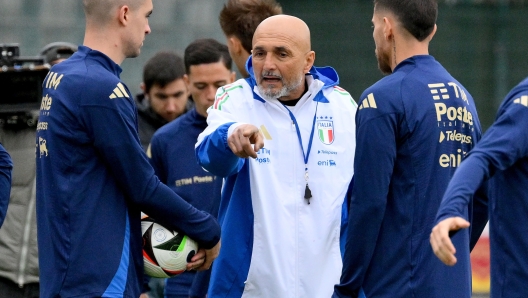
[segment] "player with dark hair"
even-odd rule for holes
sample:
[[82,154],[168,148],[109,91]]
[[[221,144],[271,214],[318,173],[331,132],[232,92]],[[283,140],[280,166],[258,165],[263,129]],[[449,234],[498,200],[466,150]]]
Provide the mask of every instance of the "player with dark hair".
[[[443,193],[460,162],[480,138],[481,128],[473,99],[467,90],[455,79],[429,53],[429,44],[436,31],[436,22],[438,10],[436,0],[374,0],[373,35],[376,47],[375,51],[380,70],[387,76],[365,90],[361,96],[356,120],[357,130],[357,147],[354,165],[355,172],[343,269],[340,284],[335,286],[334,297],[426,297],[430,298],[451,297],[471,297],[471,274],[469,252],[477,237],[470,244],[468,231],[454,235],[453,240],[461,250],[459,264],[450,268],[438,261],[430,248],[429,236]],[[479,236],[488,218],[479,217],[472,232]],[[487,207],[477,199],[475,206],[479,211]],[[466,208],[460,212],[471,217],[473,211]]]
[[[218,212],[222,182],[222,178],[207,172],[198,164],[194,151],[194,146],[199,135],[207,126],[207,109],[213,104],[216,92],[219,87],[232,83],[235,79],[235,73],[231,70],[232,60],[226,46],[213,39],[200,39],[193,42],[186,48],[184,57],[186,70],[185,81],[190,91],[195,107],[181,117],[159,129],[154,135],[150,146],[151,162],[160,180],[167,185],[184,199],[195,207],[216,216]],[[210,270],[199,272],[187,271],[174,278],[167,279],[165,290],[165,298],[205,297],[208,289],[210,274]]]
[[247,60],[250,55],[252,48],[252,41],[254,33],[258,25],[265,19],[271,16],[281,14],[283,8],[274,0],[227,0],[220,14],[219,19],[221,27],[227,39],[227,44],[230,53],[238,69],[242,76],[249,77],[245,65]]
[[[202,64],[208,64],[222,62],[224,66],[227,70],[231,71],[232,67],[232,58],[229,54],[227,46],[213,39],[198,39],[188,45],[185,50],[184,59],[186,73],[188,78],[192,66],[196,66]],[[215,94],[217,88],[222,86],[213,87]],[[213,95],[213,101],[214,99],[214,93]]]
[[140,86],[143,93],[136,95],[136,105],[138,109],[138,125],[139,137],[144,150],[146,150],[155,131],[164,125],[180,116],[192,107],[192,102],[188,100],[189,94],[188,89],[183,79],[185,72],[185,68],[183,60],[178,54],[168,51],[163,51],[157,53],[147,61],[143,69],[143,81]]
[[140,296],[143,273],[141,222],[141,210],[168,228],[180,231],[198,242],[200,249],[187,266],[188,269],[207,270],[220,250],[220,229],[214,217],[193,207],[158,180],[140,144],[137,132],[137,115],[130,91],[119,77],[122,69],[119,65],[127,58],[138,56],[145,37],[150,31],[148,19],[153,9],[152,0],[83,0],[86,22],[84,43],[72,57],[52,67],[45,80],[37,134],[37,214],[40,273],[40,291],[42,297],[119,297],[136,298]]
[[528,134],[526,130],[528,126],[528,77],[511,90],[504,100],[500,107],[495,121],[477,145],[459,167],[448,186],[437,214],[436,225],[433,229],[430,237],[432,248],[439,259],[447,265],[457,266],[464,254],[464,247],[449,237],[451,231],[468,228],[470,224],[464,210],[471,205],[471,199],[482,184],[489,182],[489,213],[491,272],[491,298],[525,297],[528,292],[528,261],[526,257],[528,246],[526,235],[528,235],[528,226],[524,222],[528,216],[528,193],[526,189],[528,182]]

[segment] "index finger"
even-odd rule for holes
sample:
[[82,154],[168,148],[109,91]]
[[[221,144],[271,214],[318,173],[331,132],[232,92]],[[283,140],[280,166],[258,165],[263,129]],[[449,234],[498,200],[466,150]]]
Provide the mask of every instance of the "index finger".
[[257,133],[253,135],[253,139],[250,142],[254,144],[254,151],[257,152],[264,147],[264,139],[263,135],[259,130]]

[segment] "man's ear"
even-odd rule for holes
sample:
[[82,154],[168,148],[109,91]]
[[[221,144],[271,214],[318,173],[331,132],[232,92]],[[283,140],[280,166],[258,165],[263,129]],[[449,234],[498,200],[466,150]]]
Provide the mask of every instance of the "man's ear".
[[243,49],[243,47],[241,41],[235,36],[231,36],[227,38],[228,42],[233,53],[238,54],[240,54]]
[[433,29],[431,33],[429,34],[428,39],[429,41],[432,40],[432,39],[435,34],[437,30],[437,25],[435,24]]
[[120,7],[118,11],[118,19],[120,24],[124,25],[129,21],[130,15],[129,17],[130,12],[130,8],[126,5],[124,5]]
[[184,73],[183,80],[186,85],[188,90],[190,89],[190,82],[189,77],[186,73],[185,75]]
[[308,73],[314,64],[315,58],[315,52],[313,51],[309,51],[306,55],[306,64],[304,69],[304,73]]
[[394,36],[394,27],[393,20],[387,17],[385,17],[383,18],[384,26],[383,31],[385,39],[387,40],[391,40]]
[[143,82],[140,84],[140,88],[145,95],[146,93],[146,86]]

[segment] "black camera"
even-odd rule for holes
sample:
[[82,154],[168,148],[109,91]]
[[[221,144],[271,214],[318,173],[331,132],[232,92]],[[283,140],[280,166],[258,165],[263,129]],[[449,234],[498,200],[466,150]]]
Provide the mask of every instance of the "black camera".
[[49,70],[49,65],[44,63],[44,59],[42,56],[28,57],[20,57],[20,49],[18,44],[0,44],[0,90],[3,90],[0,94],[0,126],[18,128],[36,125],[38,113],[34,112],[39,110],[42,97],[42,84]]

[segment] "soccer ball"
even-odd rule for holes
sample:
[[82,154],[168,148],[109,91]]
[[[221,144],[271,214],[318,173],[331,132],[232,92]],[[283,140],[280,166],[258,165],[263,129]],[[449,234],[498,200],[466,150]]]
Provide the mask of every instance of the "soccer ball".
[[168,278],[179,274],[185,271],[187,264],[196,253],[198,249],[197,243],[184,234],[168,229],[156,222],[151,218],[147,216],[142,218],[141,223],[142,227],[143,247],[144,270],[147,275],[160,278]]

